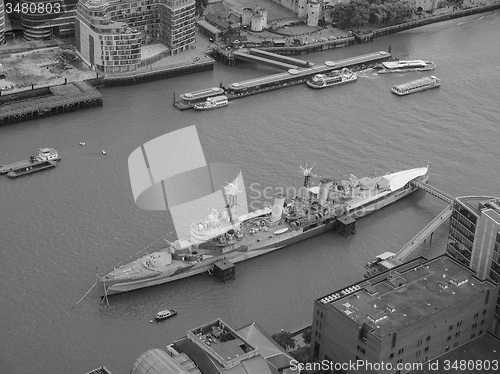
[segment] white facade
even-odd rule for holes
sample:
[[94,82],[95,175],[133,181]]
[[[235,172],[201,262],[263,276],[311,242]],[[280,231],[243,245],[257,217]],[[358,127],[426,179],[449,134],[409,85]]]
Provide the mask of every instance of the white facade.
[[308,26],[314,26],[312,27],[318,26],[319,17],[320,13],[320,2],[317,0],[309,0],[308,6],[307,23]]
[[267,10],[261,9],[256,9],[252,17],[251,24],[251,30],[254,31],[261,31],[266,28],[267,28]]

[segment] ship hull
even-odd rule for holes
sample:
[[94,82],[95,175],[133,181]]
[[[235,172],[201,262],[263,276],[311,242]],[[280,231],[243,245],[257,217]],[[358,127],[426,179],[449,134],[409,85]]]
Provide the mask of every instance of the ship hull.
[[[241,249],[237,249],[232,251],[198,263],[174,274],[157,275],[153,278],[132,280],[130,281],[116,281],[100,278],[100,288],[103,296],[121,293],[171,282],[192,276],[210,271],[213,267],[214,263],[222,259],[226,259],[234,263],[242,262],[255,257],[263,255],[276,250],[322,234],[332,230],[335,226],[335,219],[330,222],[324,223],[312,228],[310,228],[306,231],[302,228],[298,230],[291,230],[275,236],[271,235],[266,241],[256,242],[247,246],[242,242]],[[412,193],[418,188],[410,184],[407,188],[402,188],[369,203],[349,211],[348,215],[356,219],[363,217],[380,209]],[[429,179],[427,174],[420,180],[425,183]]]

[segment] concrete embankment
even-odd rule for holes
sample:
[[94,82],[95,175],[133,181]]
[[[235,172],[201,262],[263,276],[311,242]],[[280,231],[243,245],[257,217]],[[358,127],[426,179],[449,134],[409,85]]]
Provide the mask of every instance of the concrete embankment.
[[92,85],[82,81],[32,90],[18,93],[13,98],[8,95],[0,97],[0,125],[4,125],[21,122],[28,120],[51,116],[76,111],[93,107],[102,106],[102,96]]

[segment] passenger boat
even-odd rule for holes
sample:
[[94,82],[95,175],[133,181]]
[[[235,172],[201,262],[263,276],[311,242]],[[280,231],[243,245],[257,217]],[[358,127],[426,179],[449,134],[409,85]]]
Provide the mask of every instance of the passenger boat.
[[433,62],[421,60],[399,60],[395,61],[387,61],[383,62],[375,67],[378,71],[378,73],[408,72],[415,71],[426,71],[431,70],[435,68],[435,64]]
[[440,87],[440,80],[435,76],[429,76],[431,77],[426,77],[409,82],[402,84],[393,86],[392,92],[397,95],[402,96],[422,91],[430,89]]
[[157,314],[155,318],[157,321],[167,319],[171,317],[176,315],[177,313],[174,309],[170,310],[166,309],[159,312]]
[[305,82],[308,86],[316,89],[340,85],[347,83],[354,82],[357,80],[357,75],[351,71],[346,68],[340,70],[335,70],[330,72],[326,74],[317,74],[312,77]]
[[0,167],[0,174],[7,174],[7,177],[14,178],[39,171],[49,168],[55,167],[59,158],[58,152],[52,148],[40,148],[38,156],[31,156],[29,160],[25,160],[5,165]]
[[229,105],[228,104],[228,100],[227,96],[223,95],[217,95],[219,96],[215,96],[207,98],[205,102],[198,103],[194,104],[194,109],[197,110],[206,110],[213,109],[225,106]]

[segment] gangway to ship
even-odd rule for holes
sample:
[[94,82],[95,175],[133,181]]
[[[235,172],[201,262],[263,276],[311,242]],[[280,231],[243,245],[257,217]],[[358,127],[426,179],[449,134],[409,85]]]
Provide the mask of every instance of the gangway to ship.
[[415,180],[411,180],[410,184],[425,191],[438,198],[448,203],[448,204],[452,204],[454,198],[450,195],[426,183],[422,183],[422,182]]
[[428,237],[442,224],[448,221],[448,219],[451,215],[452,211],[452,204],[450,204],[437,216],[416,235],[401,249],[395,255],[390,261],[396,264],[402,263],[404,259]]
[[288,63],[271,59],[269,58],[263,57],[240,51],[233,51],[233,57],[237,59],[249,62],[256,62],[271,66],[280,68],[286,70],[291,69],[295,69],[299,66]]
[[312,62],[306,61],[292,57],[287,56],[259,49],[254,48],[250,48],[249,51],[251,55],[259,56],[273,60],[291,64],[302,67],[310,67],[314,65]]

